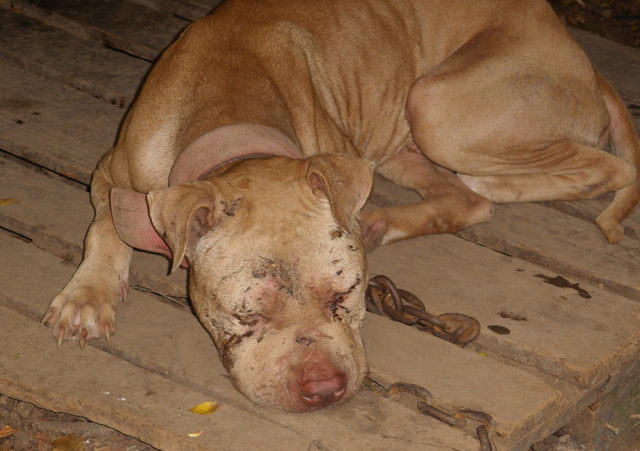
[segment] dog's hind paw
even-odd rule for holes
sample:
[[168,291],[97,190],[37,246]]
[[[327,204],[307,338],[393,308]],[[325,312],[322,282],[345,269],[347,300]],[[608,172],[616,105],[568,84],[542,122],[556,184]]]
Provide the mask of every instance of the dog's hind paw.
[[620,242],[624,237],[624,229],[620,222],[614,219],[609,217],[604,212],[599,216],[597,217],[595,221],[598,226],[609,243],[615,244]]

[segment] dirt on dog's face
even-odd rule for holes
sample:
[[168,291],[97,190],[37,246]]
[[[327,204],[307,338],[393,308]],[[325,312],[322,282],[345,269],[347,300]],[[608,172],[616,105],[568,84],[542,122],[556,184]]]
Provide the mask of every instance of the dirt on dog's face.
[[[192,272],[192,297],[199,317],[215,341],[222,361],[238,390],[257,403],[294,411],[305,411],[324,407],[346,400],[356,392],[366,372],[366,365],[360,333],[364,312],[365,261],[354,239],[346,236],[330,239],[331,231],[327,224],[315,232],[326,231],[326,238],[312,232],[301,241],[289,235],[279,237],[259,234],[260,240],[251,240],[252,231],[247,231],[235,240],[245,240],[246,245],[239,244],[244,255],[236,256],[225,255],[222,239],[202,240]],[[214,261],[216,265],[200,264],[199,259]],[[325,246],[318,246],[323,237]],[[292,247],[284,244],[291,239]]]
[[190,268],[190,296],[199,318],[216,343],[221,360],[239,391],[256,403],[297,412],[319,409],[344,402],[356,393],[367,371],[366,361],[360,331],[365,312],[364,294],[368,278],[365,255],[356,216],[370,190],[370,167],[360,164],[363,183],[356,183],[359,192],[352,201],[338,198],[331,190],[355,188],[340,183],[327,167],[316,173],[308,160],[273,159],[254,165],[249,161],[215,179],[215,186],[205,197],[216,198],[211,208],[197,202],[186,253]]

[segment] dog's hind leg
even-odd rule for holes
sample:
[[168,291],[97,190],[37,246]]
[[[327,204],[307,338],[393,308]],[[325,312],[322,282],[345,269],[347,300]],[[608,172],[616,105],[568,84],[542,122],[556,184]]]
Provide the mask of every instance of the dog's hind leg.
[[521,163],[501,173],[485,175],[469,175],[462,173],[457,175],[469,188],[494,202],[538,201],[547,200],[574,200],[594,198],[611,191],[624,189],[635,180],[636,172],[632,165],[608,153],[595,148],[570,141],[564,141],[539,150],[530,158],[536,165]]
[[415,204],[396,206],[362,211],[360,217],[365,248],[370,251],[381,245],[422,235],[438,233],[451,233],[471,225],[487,221],[494,211],[491,202],[467,188],[452,171],[437,165],[428,160],[412,142],[375,170],[381,175],[399,185],[417,191],[424,200]]
[[612,202],[596,219],[596,223],[610,242],[620,242],[624,233],[621,223],[631,212],[640,201],[640,140],[634,129],[633,123],[622,101],[615,90],[608,81],[603,78],[600,74],[596,73],[598,80],[611,120],[609,131],[613,152],[620,158],[632,164],[636,170],[636,177],[633,183],[617,191]]
[[101,164],[93,175],[91,187],[91,198],[95,211],[95,216],[85,239],[84,259],[72,278],[63,290],[51,303],[42,322],[52,327],[59,344],[65,339],[71,338],[78,339],[82,348],[86,342],[103,335],[109,340],[115,331],[116,307],[119,300],[124,299],[128,290],[129,263],[132,255],[131,248],[120,240],[113,224],[109,198],[110,191],[113,186],[102,173]]
[[[407,114],[414,140],[428,159],[457,173],[468,188],[494,202],[589,199],[617,190],[613,203],[596,221],[609,242],[619,242],[623,235],[621,221],[637,204],[640,193],[637,174],[640,145],[628,115],[614,90],[596,74],[583,52],[563,29],[532,33],[525,29],[512,29],[506,23],[504,30],[494,29],[479,34],[440,64],[418,79],[412,87],[407,100]],[[602,150],[610,137],[616,149],[616,156]],[[541,54],[541,48],[554,48],[554,52]],[[515,33],[524,33],[517,39],[508,39]]]

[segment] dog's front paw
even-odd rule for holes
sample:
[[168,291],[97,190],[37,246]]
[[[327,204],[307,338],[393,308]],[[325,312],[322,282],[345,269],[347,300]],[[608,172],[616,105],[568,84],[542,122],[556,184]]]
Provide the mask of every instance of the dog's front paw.
[[116,308],[118,300],[125,297],[127,289],[126,283],[122,284],[119,290],[99,289],[94,286],[77,284],[72,280],[63,291],[51,303],[41,323],[54,328],[53,332],[58,341],[59,347],[64,339],[77,339],[83,349],[85,343],[104,335],[108,343],[115,332]]
[[379,247],[383,244],[383,240],[387,231],[388,225],[381,214],[381,209],[376,209],[374,210],[368,210],[361,212],[359,219],[362,233],[363,244],[366,252],[371,252]]

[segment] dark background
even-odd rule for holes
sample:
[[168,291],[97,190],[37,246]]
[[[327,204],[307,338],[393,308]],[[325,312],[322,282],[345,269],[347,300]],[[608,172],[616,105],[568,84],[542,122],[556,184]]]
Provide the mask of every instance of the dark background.
[[567,25],[589,31],[611,40],[640,49],[640,0],[548,0],[555,11]]

